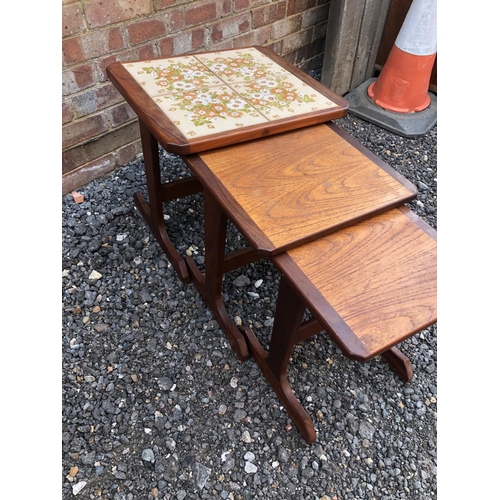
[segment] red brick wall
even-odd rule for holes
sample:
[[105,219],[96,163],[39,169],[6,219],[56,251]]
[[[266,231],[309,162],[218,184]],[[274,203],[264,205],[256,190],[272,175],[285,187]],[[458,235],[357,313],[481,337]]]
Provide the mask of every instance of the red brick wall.
[[186,53],[254,45],[270,46],[273,50],[304,71],[321,67],[330,0],[62,0],[62,60],[63,94],[62,105],[63,195],[135,159],[141,151],[137,121],[134,113],[106,77],[105,67],[113,61],[177,55]]

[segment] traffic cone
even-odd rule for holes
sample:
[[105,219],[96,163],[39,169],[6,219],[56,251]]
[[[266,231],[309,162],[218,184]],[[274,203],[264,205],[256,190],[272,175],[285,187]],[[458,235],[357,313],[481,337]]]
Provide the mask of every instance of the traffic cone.
[[354,114],[399,134],[407,136],[423,135],[437,122],[436,97],[428,91],[431,74],[436,57],[437,45],[437,0],[413,0],[405,19],[387,60],[378,77],[370,79],[345,97],[350,103],[349,111]]
[[413,0],[406,17],[385,64],[377,80],[368,87],[368,95],[376,104],[387,110],[402,113],[409,113],[422,111],[430,105],[430,99],[428,92],[430,77],[436,56],[437,44],[436,21],[436,0]]

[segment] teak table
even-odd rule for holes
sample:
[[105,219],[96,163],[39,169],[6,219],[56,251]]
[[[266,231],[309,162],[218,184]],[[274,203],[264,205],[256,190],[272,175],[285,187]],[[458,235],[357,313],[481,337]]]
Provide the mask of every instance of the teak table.
[[[205,239],[205,273],[202,277],[191,257],[186,259],[193,281],[216,317],[239,357],[243,360],[249,356],[246,340],[230,319],[222,301],[222,277],[224,273],[260,258],[273,256],[402,204],[416,196],[416,189],[408,181],[333,124],[320,124],[274,136],[185,157],[185,161],[204,188]],[[227,218],[228,216],[250,244],[248,249],[224,255]]]
[[184,261],[172,244],[165,227],[163,216],[163,203],[184,196],[201,191],[201,187],[196,178],[181,180],[162,185],[159,172],[158,142],[166,151],[181,155],[187,155],[284,132],[342,117],[347,114],[348,102],[265,47],[247,47],[245,48],[142,61],[116,62],[107,67],[107,75],[138,116],[141,136],[149,201],[140,192],[133,195],[136,205],[182,281],[187,283],[190,278]]
[[[416,187],[330,121],[346,115],[348,102],[264,47],[248,47],[211,53],[111,64],[107,69],[108,76],[139,117],[149,201],[140,192],[134,195],[135,203],[181,280],[186,283],[192,280],[219,323],[240,361],[253,357],[307,442],[317,438],[313,423],[292,392],[285,373],[293,345],[325,329],[347,357],[363,362],[381,353],[404,381],[410,380],[413,374],[410,362],[394,345],[437,320],[435,302],[435,232],[403,205],[416,196]],[[223,274],[263,257],[270,258],[282,275],[269,353],[264,351],[251,329],[235,325],[226,310],[222,296]],[[205,269],[202,273],[192,258],[180,256],[169,238],[163,216],[164,202],[204,191]],[[194,175],[189,178],[161,184],[158,146],[181,156]],[[229,218],[248,241],[248,248],[225,254],[226,227]],[[301,324],[306,307],[314,316]]]

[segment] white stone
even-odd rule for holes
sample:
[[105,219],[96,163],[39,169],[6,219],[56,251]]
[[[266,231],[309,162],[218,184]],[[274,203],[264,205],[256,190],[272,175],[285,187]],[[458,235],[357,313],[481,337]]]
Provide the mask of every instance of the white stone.
[[251,438],[248,430],[245,430],[242,435],[241,439],[243,442],[250,443],[255,441]]
[[72,490],[74,495],[76,495],[86,486],[87,482],[88,481],[81,481],[76,484],[72,486]]
[[256,473],[257,471],[257,467],[252,463],[248,461],[247,461],[245,465],[245,472],[250,473]]
[[101,274],[97,271],[93,270],[89,276],[89,279],[92,280],[97,280],[101,278],[102,278],[102,274]]

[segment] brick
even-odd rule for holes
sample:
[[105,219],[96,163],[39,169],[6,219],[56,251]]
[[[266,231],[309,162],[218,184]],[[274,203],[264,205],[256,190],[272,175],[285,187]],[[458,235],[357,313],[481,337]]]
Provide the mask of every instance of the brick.
[[320,52],[322,53],[316,55],[308,61],[306,71],[314,70],[318,68],[322,67],[323,63],[324,56],[324,52]]
[[136,121],[108,132],[97,139],[83,145],[83,150],[85,155],[88,160],[93,160],[114,151],[119,147],[121,147],[139,139],[140,135],[138,122]]
[[268,45],[269,48],[275,53],[279,55],[283,54],[282,53],[282,40],[280,40]]
[[63,99],[62,104],[62,123],[63,125],[73,120],[74,115],[72,107],[72,100],[70,99]]
[[211,41],[214,43],[234,37],[246,32],[250,29],[251,18],[250,13],[246,13],[239,15],[224,19],[224,20],[214,24],[211,28]]
[[312,29],[308,29],[310,30],[303,31],[289,35],[283,39],[283,54],[286,54],[292,52],[309,43],[312,37]]
[[267,5],[276,0],[250,0],[250,8],[252,9],[263,5]]
[[148,45],[140,47],[137,50],[137,55],[138,53],[137,59],[142,60],[149,59],[153,58],[157,56],[157,52],[155,44],[148,44]]
[[328,21],[319,24],[315,26],[314,25],[313,35],[312,39],[315,40],[323,38],[327,37],[326,36],[328,25]]
[[90,89],[73,97],[73,106],[75,113],[75,117],[76,119],[84,117],[89,115],[93,113],[97,110],[96,102],[96,98],[94,89]]
[[91,162],[85,164],[76,169],[65,174],[62,178],[62,194],[63,196],[73,191],[78,189],[92,181],[103,177],[111,173],[116,167],[115,159],[113,154],[108,154],[103,157]]
[[210,44],[209,46],[210,50],[214,51],[218,51],[228,49],[232,49],[233,47],[233,39],[229,39],[214,44]]
[[104,55],[108,55],[110,52],[114,52],[123,48],[125,44],[121,28],[110,28],[112,29],[93,30],[82,37],[82,44],[85,55],[87,59],[94,59]]
[[218,9],[217,12],[217,17],[222,18],[226,16],[230,15],[233,13],[232,4],[232,0],[223,0],[215,3]]
[[303,12],[316,6],[316,0],[288,0],[287,15],[291,15]]
[[77,147],[64,152],[63,151],[62,158],[62,175],[73,170],[84,164],[88,161],[84,154],[82,147]]
[[189,53],[196,50],[204,45],[205,37],[205,28],[198,28],[190,31],[184,31],[177,34],[173,36],[173,51],[171,55],[180,55],[184,54]]
[[109,83],[101,86],[95,90],[95,95],[96,107],[98,111],[104,108],[109,107],[118,103],[123,99],[120,93],[113,84]]
[[108,123],[104,116],[101,114],[88,117],[78,121],[69,124],[63,127],[62,138],[62,149],[64,150],[76,145],[92,139],[108,130]]
[[116,152],[115,161],[118,166],[123,166],[133,161],[137,158],[138,154],[142,152],[142,145],[139,139],[132,144],[119,149]]
[[137,118],[136,114],[133,110],[128,103],[123,103],[114,107],[109,111],[110,121],[112,126],[116,127],[121,125]]
[[127,29],[128,31],[130,43],[133,45],[142,43],[149,40],[163,36],[166,32],[166,29],[164,21],[159,19],[147,19],[149,20],[139,21],[128,25]]
[[271,35],[272,39],[279,39],[289,35],[298,31],[300,31],[301,23],[302,19],[301,15],[296,15],[294,16],[285,18],[285,19],[278,21],[271,26]]
[[306,11],[302,14],[302,29],[304,29],[318,24],[322,22],[327,20],[329,16],[329,5],[323,5],[323,6],[313,9]]
[[63,95],[68,95],[85,89],[95,84],[95,80],[93,66],[89,64],[78,66],[70,70],[64,71],[62,72],[63,79]]
[[[211,2],[188,9],[186,7],[185,16],[185,26],[192,26],[208,22],[216,18],[217,11],[215,2]],[[197,4],[201,2],[194,2]]]
[[169,57],[173,55],[174,53],[174,42],[173,37],[169,37],[162,40],[158,43],[159,52],[159,56],[162,57]]
[[235,12],[241,11],[242,10],[246,10],[250,8],[250,0],[235,0],[234,2],[234,6],[233,8]]
[[81,45],[81,39],[78,37],[67,39],[62,41],[62,58],[63,66],[67,66],[76,64],[82,62],[86,60],[83,49]]
[[120,148],[132,145],[137,152],[140,150],[140,141],[139,126],[137,121],[110,132],[94,140],[68,150],[63,153],[62,158],[63,175],[76,169],[83,165],[96,160],[110,153],[114,153]]
[[117,61],[126,61],[130,60],[139,59],[138,55],[136,50],[126,50],[126,51],[106,57],[97,62],[97,78],[99,82],[107,81],[108,79],[106,73],[106,67],[110,64]]
[[124,47],[125,45],[123,36],[121,28],[115,28],[108,31],[108,45],[109,51],[113,52],[118,50]]
[[294,52],[282,55],[283,58],[295,66],[296,65],[297,53],[295,50]]
[[76,191],[72,191],[73,198],[75,203],[79,204],[83,202],[84,200],[84,195]]
[[150,0],[109,0],[104,2],[103,0],[90,0],[84,4],[85,10],[85,15],[89,28],[91,29],[133,19],[139,16],[147,15],[151,13],[151,5]]
[[69,5],[63,5],[62,10],[62,37],[70,36],[79,32],[84,28],[84,24],[83,13],[79,4],[73,4]]
[[302,46],[296,51],[297,55],[296,59],[303,67],[305,62],[305,61],[309,61],[317,52],[321,52],[323,49],[322,44],[314,43],[310,43]]
[[192,31],[192,50],[194,51],[204,46],[205,44],[205,29],[203,28],[199,28]]
[[176,4],[176,0],[154,0],[153,3],[154,9],[155,11],[159,11],[169,7]]
[[184,28],[184,9],[176,9],[169,12],[169,32],[172,33],[176,32]]
[[286,13],[286,1],[280,1],[254,10],[252,13],[252,28],[258,28],[262,26],[274,23],[285,17]]
[[248,46],[255,45],[267,45],[270,39],[270,26],[265,26],[258,29],[249,32],[233,39],[233,44],[235,48]]

